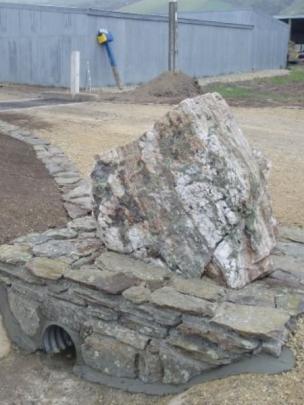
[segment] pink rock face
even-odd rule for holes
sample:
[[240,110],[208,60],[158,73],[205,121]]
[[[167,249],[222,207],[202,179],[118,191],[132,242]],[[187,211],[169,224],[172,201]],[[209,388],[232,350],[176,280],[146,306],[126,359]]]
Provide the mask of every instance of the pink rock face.
[[239,288],[270,271],[269,254],[275,244],[275,222],[272,216],[271,203],[267,189],[268,164],[262,156],[250,148],[225,101],[217,94],[208,94],[191,99],[186,99],[155,124],[153,128],[131,144],[104,153],[98,160],[92,174],[94,203],[94,210],[98,225],[99,236],[108,249],[148,261],[155,261],[187,278],[201,278],[204,272],[222,281],[229,287]]

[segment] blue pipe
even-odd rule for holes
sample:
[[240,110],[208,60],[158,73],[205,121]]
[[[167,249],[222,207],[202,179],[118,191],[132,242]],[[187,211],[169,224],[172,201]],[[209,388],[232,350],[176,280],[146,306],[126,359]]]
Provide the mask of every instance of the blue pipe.
[[111,65],[112,67],[116,67],[117,66],[116,63],[113,52],[112,52],[109,42],[106,42],[104,45],[106,49],[107,54]]

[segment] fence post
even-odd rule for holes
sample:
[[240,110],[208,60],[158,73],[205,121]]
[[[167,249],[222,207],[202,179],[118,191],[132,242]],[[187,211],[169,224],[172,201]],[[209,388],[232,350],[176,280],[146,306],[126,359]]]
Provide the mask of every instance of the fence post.
[[169,1],[169,44],[168,51],[169,49],[168,60],[168,70],[174,72],[176,71],[176,67],[177,45],[177,33],[178,17],[177,12],[178,8],[178,4],[177,0],[173,0],[175,1]]
[[71,54],[70,76],[70,91],[73,97],[77,94],[79,94],[80,88],[80,52],[78,51],[72,51]]

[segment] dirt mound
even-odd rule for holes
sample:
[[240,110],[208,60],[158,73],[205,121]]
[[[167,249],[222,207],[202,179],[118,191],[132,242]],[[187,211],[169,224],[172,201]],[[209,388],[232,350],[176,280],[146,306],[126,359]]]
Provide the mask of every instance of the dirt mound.
[[135,103],[161,103],[176,104],[186,98],[193,97],[201,94],[201,88],[197,80],[181,72],[163,72],[158,76],[145,84],[138,87],[134,90],[126,92],[114,94],[109,94],[105,93],[101,95],[101,99],[111,101]]
[[193,97],[199,94],[201,90],[199,85],[196,80],[181,72],[164,72],[158,76],[147,83],[138,87],[138,88],[133,91],[133,94],[142,97],[172,98],[178,98],[185,99],[183,98]]

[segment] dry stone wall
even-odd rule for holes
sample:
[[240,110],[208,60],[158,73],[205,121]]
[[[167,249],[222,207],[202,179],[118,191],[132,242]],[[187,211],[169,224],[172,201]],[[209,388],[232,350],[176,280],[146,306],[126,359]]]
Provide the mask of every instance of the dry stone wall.
[[[195,377],[207,371],[259,353],[268,353],[279,356],[297,317],[303,312],[304,288],[303,266],[304,258],[304,234],[300,230],[282,229],[281,239],[272,255],[274,270],[272,274],[239,290],[228,288],[204,276],[200,279],[186,279],[161,263],[147,263],[125,254],[109,251],[97,235],[97,222],[91,214],[91,194],[89,184],[80,178],[78,172],[61,151],[27,132],[0,122],[0,129],[9,135],[32,144],[39,158],[43,160],[61,190],[71,220],[63,229],[50,229],[45,232],[28,234],[0,247],[0,309],[4,324],[12,341],[27,351],[44,350],[48,352],[57,352],[72,342],[76,347],[77,360],[74,371],[84,378],[128,390],[152,393],[176,392],[192,382]],[[48,328],[53,328],[51,333],[47,335]]]
[[[101,245],[93,245],[97,258],[92,260],[92,245],[82,247],[88,231],[94,235],[92,216],[70,221],[66,228],[28,235],[0,247],[0,301],[4,322],[13,341],[26,350],[44,349],[44,332],[49,325],[59,325],[73,338],[77,351],[77,365],[75,369],[83,377],[121,387],[129,381],[137,384],[132,389],[151,393],[163,386],[163,392],[168,392],[176,386],[182,386],[205,371],[234,362],[246,356],[263,352],[279,356],[294,320],[304,309],[304,278],[300,268],[303,264],[304,247],[302,243],[286,241],[280,243],[273,260],[284,261],[269,278],[255,282],[240,290],[226,288],[207,278],[200,280],[186,280],[167,270],[118,253],[106,251]],[[281,273],[298,284],[296,288],[282,280]],[[90,258],[89,263],[79,266],[80,260]]]

